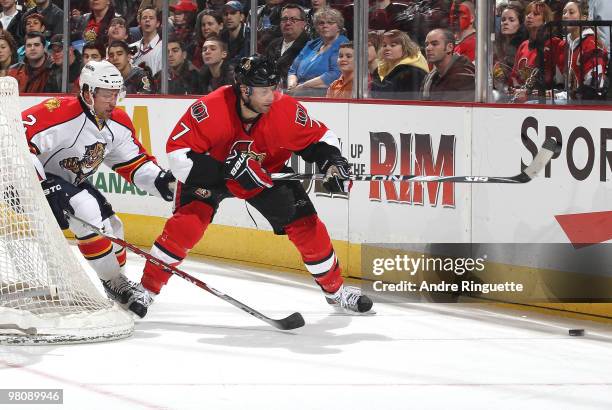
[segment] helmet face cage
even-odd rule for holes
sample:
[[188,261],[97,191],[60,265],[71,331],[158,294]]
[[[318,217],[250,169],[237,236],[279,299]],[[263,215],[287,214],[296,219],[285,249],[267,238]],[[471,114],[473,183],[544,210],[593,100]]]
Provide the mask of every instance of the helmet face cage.
[[280,77],[275,64],[265,58],[258,55],[247,57],[243,57],[236,69],[236,74],[235,78],[237,83],[240,84],[253,87],[262,87],[277,86],[280,80]]

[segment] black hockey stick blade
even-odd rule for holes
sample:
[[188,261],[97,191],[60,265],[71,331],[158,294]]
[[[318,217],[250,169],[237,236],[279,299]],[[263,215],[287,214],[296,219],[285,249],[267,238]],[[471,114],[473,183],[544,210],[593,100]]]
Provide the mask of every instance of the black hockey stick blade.
[[84,220],[64,210],[66,217],[76,220],[90,229],[94,232],[107,238],[112,242],[128,249],[163,270],[180,277],[206,291],[235,306],[254,317],[263,321],[280,330],[292,330],[304,326],[305,322],[301,314],[296,312],[283,319],[272,319],[228,295],[209,286],[204,282],[178,268],[172,266],[157,258],[145,251],[126,241],[108,233]]
[[[546,166],[553,156],[558,153],[561,147],[559,142],[552,138],[547,138],[544,143],[530,164],[521,173],[514,176],[504,177],[482,176],[438,176],[416,175],[396,175],[374,174],[361,174],[351,175],[350,179],[354,181],[391,181],[398,182],[402,181],[417,182],[443,182],[466,183],[525,183],[529,182],[540,173],[542,169]],[[300,173],[272,173],[271,178],[276,181],[289,180],[324,180],[325,174]]]

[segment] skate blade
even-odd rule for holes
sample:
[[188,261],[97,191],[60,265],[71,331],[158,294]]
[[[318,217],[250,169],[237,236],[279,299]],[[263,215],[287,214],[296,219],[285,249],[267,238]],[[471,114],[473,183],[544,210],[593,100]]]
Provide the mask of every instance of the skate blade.
[[365,312],[357,312],[350,310],[337,306],[331,306],[334,312],[329,315],[334,316],[373,316],[377,314],[376,311],[372,310]]

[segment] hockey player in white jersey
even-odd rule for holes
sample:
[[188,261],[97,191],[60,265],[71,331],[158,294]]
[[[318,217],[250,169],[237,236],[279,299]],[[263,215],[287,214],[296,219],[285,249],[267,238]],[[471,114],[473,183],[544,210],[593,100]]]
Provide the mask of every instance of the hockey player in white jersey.
[[133,292],[132,285],[120,271],[126,260],[126,250],[113,244],[106,238],[91,231],[78,222],[65,219],[64,210],[118,237],[123,237],[123,225],[104,196],[87,180],[103,162],[128,181],[151,194],[172,202],[175,179],[171,172],[161,168],[136,139],[133,125],[127,114],[116,107],[117,101],[123,91],[123,80],[119,71],[108,61],[89,61],[82,70],[80,77],[80,95],[73,97],[51,98],[23,112],[22,117],[30,149],[47,199],[61,229],[70,229],[76,237],[79,250],[97,273],[108,296],[121,304],[127,303]]

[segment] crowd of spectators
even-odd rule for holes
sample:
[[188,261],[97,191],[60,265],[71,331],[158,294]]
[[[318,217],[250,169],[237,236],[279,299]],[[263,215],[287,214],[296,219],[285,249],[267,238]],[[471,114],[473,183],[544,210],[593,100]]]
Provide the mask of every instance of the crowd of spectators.
[[[18,78],[21,92],[38,93],[61,91],[64,53],[68,53],[68,92],[77,91],[80,68],[89,60],[108,59],[124,76],[127,93],[146,94],[161,92],[163,69],[167,70],[168,94],[201,96],[233,81],[233,67],[250,52],[251,35],[257,33],[256,51],[275,61],[282,77],[281,87],[291,95],[351,99],[355,80],[354,2],[350,0],[260,0],[256,10],[251,10],[250,0],[170,0],[168,22],[162,19],[161,0],[70,0],[69,42],[63,36],[64,13],[62,0],[0,0],[0,74]],[[476,8],[472,0],[369,0],[367,59],[369,96],[376,98],[451,101],[473,101],[475,93],[476,31]],[[540,28],[547,22],[562,20],[604,20],[612,18],[612,1],[590,0],[498,0],[491,72],[495,98],[500,102],[523,102],[530,100],[543,85],[552,93],[564,90],[571,99],[593,99],[606,93],[610,32],[584,27],[550,30],[542,36]],[[168,26],[167,61],[163,61],[161,27]],[[540,72],[537,56],[544,52],[544,73]],[[256,13],[257,26],[251,27],[251,12]]]

